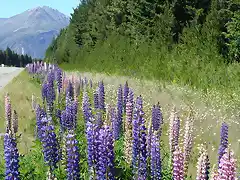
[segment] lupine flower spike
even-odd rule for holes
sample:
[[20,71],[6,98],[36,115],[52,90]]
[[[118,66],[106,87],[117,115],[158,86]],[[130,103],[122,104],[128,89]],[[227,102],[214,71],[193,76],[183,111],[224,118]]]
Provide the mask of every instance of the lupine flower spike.
[[189,162],[192,149],[193,143],[193,120],[192,113],[190,110],[190,113],[186,121],[185,128],[184,140],[183,145],[184,155],[183,153],[184,157],[184,174],[187,175],[188,167]]
[[229,148],[226,148],[224,153],[220,161],[220,162],[218,170],[218,176],[217,180],[237,180],[236,171],[236,158],[235,160],[233,151],[229,150]]
[[183,180],[184,178],[184,163],[183,154],[179,146],[178,145],[175,147],[175,151],[173,153],[173,180]]
[[220,145],[218,151],[219,156],[218,159],[218,165],[220,162],[220,160],[223,155],[225,152],[225,150],[228,146],[228,125],[224,122],[223,122],[221,127],[220,138]]
[[147,177],[147,148],[146,135],[146,131],[144,115],[142,102],[142,98],[143,97],[139,96],[136,101],[136,105],[134,114],[133,123],[133,155],[132,159],[133,163],[133,168],[134,173],[137,169],[138,171],[137,178],[140,179],[146,179]]
[[5,136],[4,137],[4,143],[5,167],[6,167],[5,172],[5,180],[17,180],[21,179],[19,177],[20,174],[18,168],[19,170],[19,154],[18,152],[16,138],[14,138],[10,132],[6,132]]
[[[18,122],[16,122],[12,124],[11,113],[11,107],[10,98],[8,94],[5,97],[5,105],[6,125],[6,132],[4,136],[4,149],[5,169],[5,178],[6,180],[10,180],[14,179],[15,180],[19,180],[19,170],[18,172],[19,166],[19,155],[17,147],[17,142],[15,136],[13,136],[13,131],[16,132],[17,130],[17,125],[14,124]],[[13,130],[12,128],[13,125]]]
[[67,179],[70,180],[79,180],[80,178],[80,165],[79,167],[80,158],[78,146],[78,142],[75,137],[73,130],[70,130],[70,131],[66,137],[66,143],[67,161]]
[[133,93],[130,88],[126,104],[126,113],[125,128],[124,145],[124,147],[125,161],[130,165],[132,161],[132,123],[133,105]]
[[175,150],[175,148],[178,144],[179,135],[180,125],[180,121],[176,111],[176,107],[174,107],[171,113],[170,120],[169,135],[170,151],[171,155]]
[[162,165],[161,161],[160,144],[160,139],[157,131],[155,131],[151,136],[151,147],[150,151],[151,161],[151,179],[157,180],[161,180],[162,179],[161,168],[162,168],[161,165]]
[[11,104],[9,94],[7,93],[5,97],[5,115],[6,123],[7,133],[8,131],[12,131],[12,129],[11,124],[12,126],[11,119],[11,114],[12,116],[11,111],[12,111],[11,108]]
[[209,178],[209,173],[210,165],[209,158],[207,152],[207,150],[203,147],[201,147],[200,152],[200,156],[198,160],[197,167],[197,175],[196,180],[208,180]]

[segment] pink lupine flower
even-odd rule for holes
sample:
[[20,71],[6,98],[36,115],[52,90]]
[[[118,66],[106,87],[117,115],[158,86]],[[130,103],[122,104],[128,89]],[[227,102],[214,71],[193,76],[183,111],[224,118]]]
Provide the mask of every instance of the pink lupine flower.
[[180,125],[180,121],[176,111],[176,108],[174,107],[171,113],[170,119],[169,136],[170,151],[172,154],[175,150],[175,148],[178,144],[179,137]]
[[183,146],[184,144],[183,148],[184,152],[183,151],[184,155],[183,153],[184,161],[184,172],[186,176],[188,170],[188,166],[189,162],[192,149],[193,145],[193,121],[192,114],[191,112],[186,122],[185,129],[184,139]]
[[66,75],[64,75],[63,78],[63,90],[65,91],[68,85],[69,80],[68,79]]
[[209,171],[210,167],[209,158],[207,152],[205,148],[202,148],[200,152],[200,156],[198,160],[197,167],[197,175],[196,180],[207,180],[209,176]]
[[184,178],[184,164],[183,153],[180,149],[178,145],[177,147],[176,145],[175,150],[173,153],[173,180],[183,180]]
[[132,125],[133,107],[134,107],[133,102],[133,92],[130,88],[129,90],[128,97],[127,96],[126,105],[126,118],[124,122],[125,135],[124,138],[124,149],[125,159],[128,164],[131,164],[132,160]]
[[11,128],[11,104],[9,94],[7,93],[5,97],[5,115],[6,123],[7,133],[9,130],[13,130]]
[[218,176],[217,180],[237,180],[236,171],[236,160],[235,160],[233,151],[232,151],[227,148],[225,151],[225,152],[220,161],[219,167],[218,170]]

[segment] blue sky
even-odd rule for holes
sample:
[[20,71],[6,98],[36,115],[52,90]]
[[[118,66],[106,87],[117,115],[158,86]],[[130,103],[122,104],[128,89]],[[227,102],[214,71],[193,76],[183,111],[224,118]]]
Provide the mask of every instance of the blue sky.
[[20,13],[28,9],[30,9],[39,6],[48,6],[54,9],[56,9],[65,14],[66,15],[70,16],[70,12],[71,14],[73,12],[72,8],[74,7],[75,8],[79,4],[80,0],[5,0],[1,2],[0,7],[0,18],[7,18]]

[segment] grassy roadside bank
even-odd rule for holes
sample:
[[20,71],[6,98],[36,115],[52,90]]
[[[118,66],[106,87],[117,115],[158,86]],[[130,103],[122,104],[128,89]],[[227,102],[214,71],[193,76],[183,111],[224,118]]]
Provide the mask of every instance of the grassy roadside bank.
[[[19,149],[20,153],[25,153],[29,152],[32,142],[34,133],[35,115],[33,111],[31,110],[32,108],[31,101],[32,93],[33,93],[38,97],[40,97],[40,87],[37,83],[33,81],[26,71],[24,71],[21,73],[16,77],[6,86],[0,91],[0,132],[3,133],[5,132],[5,124],[4,101],[4,97],[7,92],[8,92],[11,98],[12,108],[12,109],[17,111],[19,120],[19,134],[21,134],[21,140],[19,145]],[[1,144],[0,146],[2,146],[2,142]]]

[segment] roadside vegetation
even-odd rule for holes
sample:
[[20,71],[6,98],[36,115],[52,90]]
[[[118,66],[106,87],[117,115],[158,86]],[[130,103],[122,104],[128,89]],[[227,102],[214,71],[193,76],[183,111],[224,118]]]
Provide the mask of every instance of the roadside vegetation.
[[170,83],[176,83],[181,86],[185,85],[202,90],[206,92],[210,89],[214,89],[228,95],[228,98],[235,98],[233,94],[239,94],[240,90],[238,84],[239,80],[239,57],[240,48],[239,31],[240,16],[239,12],[240,2],[236,0],[228,0],[220,1],[216,0],[194,1],[166,1],[148,0],[142,1],[106,0],[96,1],[92,0],[90,1],[84,1],[77,7],[72,15],[71,22],[67,28],[62,30],[59,36],[52,43],[46,53],[46,61],[62,64],[61,68],[72,70],[78,70],[90,72],[100,72],[142,78],[161,80]]
[[[20,75],[16,77],[5,87],[0,91],[0,132],[3,133],[5,132],[6,121],[5,120],[5,116],[4,99],[6,94],[8,93],[11,98],[12,109],[17,111],[18,115],[19,123],[19,132],[21,135],[21,142],[19,145],[19,151],[22,153],[28,153],[30,150],[32,145],[32,141],[34,137],[35,118],[35,114],[33,110],[32,109],[32,94],[35,94],[36,97],[40,97],[40,85],[31,78],[26,71],[23,71]],[[3,144],[1,142],[0,146],[1,148]],[[4,150],[3,149],[2,147],[0,151]]]

